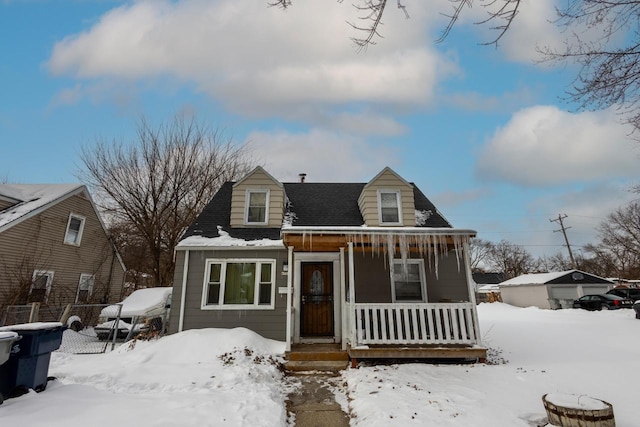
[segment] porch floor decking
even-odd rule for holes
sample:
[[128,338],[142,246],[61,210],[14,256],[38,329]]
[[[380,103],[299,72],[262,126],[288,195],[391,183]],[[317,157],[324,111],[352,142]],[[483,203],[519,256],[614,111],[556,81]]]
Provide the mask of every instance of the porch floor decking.
[[290,352],[286,352],[286,369],[293,372],[298,371],[337,371],[345,368],[349,360],[351,360],[351,366],[356,368],[358,360],[367,359],[422,359],[426,361],[443,360],[460,360],[484,362],[487,356],[487,349],[483,347],[453,344],[447,345],[392,345],[372,345],[349,348],[345,351],[341,350],[340,344],[294,344]]
[[487,349],[483,347],[451,344],[451,345],[421,345],[371,345],[360,347],[347,348],[347,352],[354,366],[358,359],[423,359],[476,360],[480,362],[485,362],[487,355]]

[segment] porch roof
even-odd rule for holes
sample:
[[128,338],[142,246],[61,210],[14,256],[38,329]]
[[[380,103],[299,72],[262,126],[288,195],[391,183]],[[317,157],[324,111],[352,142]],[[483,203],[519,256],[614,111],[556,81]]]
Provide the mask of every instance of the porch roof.
[[312,226],[285,226],[281,232],[283,241],[286,246],[293,246],[296,251],[337,251],[351,242],[361,250],[374,250],[386,245],[405,246],[411,250],[414,246],[418,251],[426,246],[458,246],[463,239],[475,237],[476,231],[469,229],[458,229],[446,227],[437,228],[417,227],[396,227]]

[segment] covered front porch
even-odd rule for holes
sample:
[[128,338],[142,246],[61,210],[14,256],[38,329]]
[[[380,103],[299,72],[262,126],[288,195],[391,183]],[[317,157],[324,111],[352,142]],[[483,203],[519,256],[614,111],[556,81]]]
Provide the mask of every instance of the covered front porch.
[[[336,329],[332,341],[339,344],[352,360],[389,358],[441,359],[446,358],[484,360],[487,350],[481,347],[473,286],[468,263],[468,240],[475,234],[470,230],[409,228],[395,229],[383,228],[366,230],[350,228],[292,228],[283,229],[283,241],[288,248],[287,319],[287,350],[303,341],[300,335],[301,309],[302,275],[294,271],[301,266],[300,260],[332,254],[335,258],[334,315]],[[439,267],[444,270],[442,258],[449,255],[453,258],[447,262],[456,273],[438,286],[464,287],[464,292],[457,290],[459,298],[454,299],[440,298],[433,302],[427,297],[426,286],[422,301],[401,301],[392,291],[380,292],[381,288],[390,286],[389,261],[398,263],[408,259],[426,264],[429,270],[427,275],[432,282],[437,281]],[[433,289],[434,299],[440,295]],[[365,254],[367,261],[362,261]]]

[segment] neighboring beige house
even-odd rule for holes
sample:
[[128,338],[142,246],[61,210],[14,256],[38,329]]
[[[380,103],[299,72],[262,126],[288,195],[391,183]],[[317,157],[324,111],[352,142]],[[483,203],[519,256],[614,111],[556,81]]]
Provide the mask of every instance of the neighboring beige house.
[[469,267],[468,254],[469,239],[476,235],[473,230],[453,228],[419,189],[387,167],[366,183],[281,183],[259,166],[238,182],[226,182],[177,244],[172,309],[171,332],[211,327],[229,328],[246,327],[268,338],[285,341],[287,349],[299,344],[333,343],[342,347],[353,358],[410,357],[485,357],[486,349],[482,348],[476,310],[474,286]]
[[525,274],[500,283],[499,288],[503,302],[514,306],[525,307],[533,306],[545,309],[571,308],[574,300],[588,294],[601,294],[606,292],[614,286],[613,281],[578,270],[569,270],[558,272]]
[[34,302],[53,305],[88,302],[116,302],[121,296],[125,267],[110,239],[88,191],[84,185],[76,184],[0,184],[0,306],[23,304]]

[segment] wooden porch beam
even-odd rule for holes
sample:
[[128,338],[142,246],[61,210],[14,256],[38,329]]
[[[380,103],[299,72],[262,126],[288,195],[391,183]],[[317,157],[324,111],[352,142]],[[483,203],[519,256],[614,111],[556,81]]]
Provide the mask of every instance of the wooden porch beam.
[[[304,252],[314,251],[315,252],[338,252],[341,247],[346,249],[348,242],[353,242],[354,251],[361,252],[370,252],[374,250],[371,240],[368,236],[364,236],[351,239],[344,235],[337,235],[333,234],[325,235],[304,235],[284,234],[283,239],[286,246],[293,246],[295,251]],[[448,247],[454,248],[454,238],[447,236],[442,239]],[[410,252],[420,252],[420,247],[416,244],[409,244],[408,248]],[[386,244],[381,242],[379,248],[386,246]],[[396,250],[400,246],[396,243]]]

